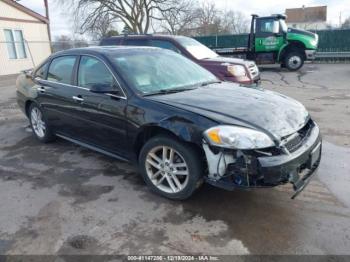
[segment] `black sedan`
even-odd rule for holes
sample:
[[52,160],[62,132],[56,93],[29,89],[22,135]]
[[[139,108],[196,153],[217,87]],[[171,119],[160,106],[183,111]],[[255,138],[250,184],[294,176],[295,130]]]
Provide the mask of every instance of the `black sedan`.
[[209,72],[181,55],[163,49],[142,47],[95,47],[62,51],[51,56],[33,71],[21,74],[17,80],[17,94],[18,104],[28,118],[36,138],[45,143],[59,137],[116,158],[136,163],[145,181],[155,192],[172,199],[187,199],[204,182],[227,189],[277,186],[288,182],[292,183],[295,191],[294,197],[307,185],[319,164],[321,156],[321,139],[318,126],[299,102],[274,92],[246,88],[230,83],[222,82]]

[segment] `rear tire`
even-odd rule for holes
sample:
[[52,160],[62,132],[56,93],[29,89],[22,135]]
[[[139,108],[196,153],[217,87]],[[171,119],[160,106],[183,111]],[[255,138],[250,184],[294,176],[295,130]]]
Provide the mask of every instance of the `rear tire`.
[[175,200],[183,200],[189,198],[199,187],[202,183],[203,167],[199,153],[191,146],[180,141],[175,138],[168,136],[162,135],[151,138],[149,141],[148,140],[141,150],[139,158],[139,164],[142,175],[146,183],[154,192],[167,198]]
[[285,57],[282,63],[289,71],[296,71],[300,69],[303,66],[305,58],[304,58],[303,54],[299,51],[291,51],[293,52],[289,52]]
[[35,136],[40,142],[47,143],[52,141],[56,138],[55,137],[50,128],[48,122],[41,109],[37,104],[33,103],[32,103],[29,108],[28,113],[30,124],[33,132]]

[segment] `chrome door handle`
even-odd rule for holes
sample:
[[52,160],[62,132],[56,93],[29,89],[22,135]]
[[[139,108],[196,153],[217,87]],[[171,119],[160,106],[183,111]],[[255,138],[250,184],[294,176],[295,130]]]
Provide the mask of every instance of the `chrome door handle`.
[[75,100],[77,102],[83,102],[84,100],[82,97],[78,96],[74,96],[72,97],[74,101]]
[[43,87],[39,87],[37,90],[42,93],[46,92],[45,91],[45,88]]

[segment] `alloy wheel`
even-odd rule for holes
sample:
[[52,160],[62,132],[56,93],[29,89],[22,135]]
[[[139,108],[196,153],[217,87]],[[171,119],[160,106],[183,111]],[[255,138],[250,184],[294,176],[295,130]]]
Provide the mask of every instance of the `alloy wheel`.
[[153,184],[160,190],[167,193],[177,193],[181,191],[185,188],[188,183],[189,179],[189,171],[188,166],[182,155],[174,149],[168,146],[157,146],[148,152],[145,163],[146,167],[146,171],[149,178]]
[[32,127],[36,135],[40,138],[41,138],[45,137],[46,129],[46,125],[43,119],[43,116],[40,110],[36,107],[34,107],[31,111],[31,121]]

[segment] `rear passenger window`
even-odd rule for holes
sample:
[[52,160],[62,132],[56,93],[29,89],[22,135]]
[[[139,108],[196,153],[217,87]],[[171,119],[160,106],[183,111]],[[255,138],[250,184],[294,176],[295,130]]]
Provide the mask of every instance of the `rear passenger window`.
[[120,38],[109,38],[101,40],[100,45],[101,46],[106,46],[119,45],[121,44],[121,40],[123,39]]
[[174,51],[178,53],[182,53],[180,51],[175,45],[168,41],[160,40],[151,40],[151,46],[156,47],[162,48]]
[[129,39],[126,41],[126,45],[135,46],[149,46],[149,41],[144,39]]
[[48,73],[47,80],[66,84],[71,84],[72,80],[74,66],[76,61],[76,57],[74,56],[62,56],[64,57],[60,57],[56,58],[51,62]]

